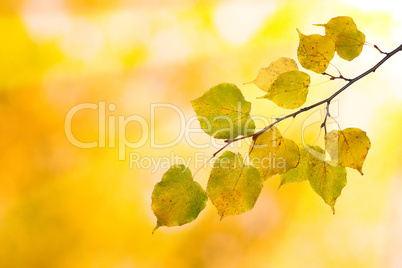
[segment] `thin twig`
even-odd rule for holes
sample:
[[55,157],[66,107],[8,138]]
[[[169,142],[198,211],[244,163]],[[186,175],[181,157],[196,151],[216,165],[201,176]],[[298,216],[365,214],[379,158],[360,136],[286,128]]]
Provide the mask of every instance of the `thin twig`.
[[339,76],[334,76],[325,72],[321,74],[324,75],[331,77],[330,78],[330,80],[341,79],[346,81],[350,81],[351,79],[346,78],[341,75]]
[[324,128],[325,134],[327,134],[327,128],[326,126],[327,118],[331,116],[329,111],[329,107],[330,103],[329,101],[326,106],[326,112],[324,120],[320,127],[323,128]]
[[389,53],[384,52],[381,50],[380,49],[377,45],[374,45],[374,48],[378,50],[381,54],[383,54],[387,55]]

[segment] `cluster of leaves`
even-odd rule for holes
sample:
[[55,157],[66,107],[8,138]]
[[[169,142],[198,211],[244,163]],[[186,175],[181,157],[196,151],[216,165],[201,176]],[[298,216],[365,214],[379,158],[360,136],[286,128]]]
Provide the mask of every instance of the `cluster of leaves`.
[[[356,128],[349,128],[341,130],[334,130],[325,134],[325,150],[317,146],[306,146],[298,145],[293,141],[284,137],[274,125],[280,121],[326,103],[328,112],[323,123],[324,127],[329,113],[328,107],[332,98],[300,110],[276,121],[262,130],[255,133],[255,124],[250,115],[251,103],[246,100],[237,86],[229,83],[223,83],[209,89],[204,95],[192,102],[193,107],[202,128],[207,134],[217,139],[225,139],[226,145],[212,156],[214,157],[231,143],[244,138],[252,138],[249,154],[249,164],[240,155],[226,150],[214,163],[205,192],[199,184],[194,181],[190,170],[183,165],[173,165],[163,176],[161,182],[157,183],[152,194],[152,208],[157,218],[157,228],[161,226],[178,226],[193,221],[204,208],[209,197],[221,217],[240,214],[253,208],[260,194],[265,181],[275,175],[281,175],[281,185],[309,181],[312,188],[333,210],[336,202],[346,184],[346,167],[354,168],[363,175],[362,167],[370,147],[370,141],[365,132]],[[298,30],[299,35],[298,60],[302,67],[320,74],[324,73],[336,53],[342,58],[349,61],[360,55],[366,36],[359,31],[350,17],[335,17],[325,24],[316,24],[325,27],[325,36],[316,34],[304,35]],[[260,69],[253,83],[267,94],[259,98],[267,98],[284,109],[293,109],[301,107],[306,101],[310,83],[310,75],[299,70],[295,60],[281,57],[266,68]],[[326,161],[326,150],[332,159]]]

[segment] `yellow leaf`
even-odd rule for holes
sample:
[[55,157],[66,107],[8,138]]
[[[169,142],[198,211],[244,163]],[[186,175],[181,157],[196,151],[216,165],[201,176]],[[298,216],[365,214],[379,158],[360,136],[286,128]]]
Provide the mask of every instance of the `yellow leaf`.
[[261,68],[258,73],[257,77],[251,82],[258,86],[260,89],[266,92],[268,91],[272,83],[277,79],[280,74],[291,71],[298,70],[298,68],[297,64],[294,60],[289,58],[282,57],[277,60],[273,62],[266,68]]
[[340,57],[346,60],[350,61],[357,57],[361,54],[365,40],[365,35],[361,32],[358,30],[351,30],[349,31],[344,31],[337,35],[336,44],[335,42],[336,46],[337,53]]
[[346,60],[350,61],[359,56],[363,48],[365,41],[365,35],[357,29],[357,27],[352,18],[345,16],[342,16],[333,18],[326,24],[314,24],[317,26],[325,26],[325,34],[335,42],[335,47],[337,52],[340,57]]
[[282,174],[295,167],[296,167],[299,161],[299,148],[292,140],[283,138],[277,128],[271,126],[271,128],[257,137],[250,153],[250,161],[252,165],[256,167],[259,172],[262,179],[265,180],[276,174]]
[[358,170],[363,176],[362,167],[371,146],[371,143],[365,132],[357,128],[348,128],[341,131],[334,130],[330,132],[325,135],[325,143],[326,149],[329,153],[333,162],[337,163],[344,167],[350,167]]
[[266,95],[260,98],[266,98],[271,100],[279,106],[286,109],[294,109],[299,107],[305,103],[307,96],[308,92],[308,88],[310,84],[310,76],[304,72],[298,71],[292,71],[280,74],[273,84],[270,87]]
[[297,53],[300,64],[305,68],[320,74],[321,73],[325,72],[330,62],[334,56],[335,50],[335,44],[333,40],[326,36],[318,35],[319,34],[307,35],[309,36],[303,34],[298,30],[299,36],[299,45]]
[[313,24],[316,26],[321,26],[325,27],[325,35],[332,39],[335,43],[336,41],[337,35],[342,32],[352,30],[357,30],[357,27],[352,18],[347,16],[339,16],[329,20],[327,24]]

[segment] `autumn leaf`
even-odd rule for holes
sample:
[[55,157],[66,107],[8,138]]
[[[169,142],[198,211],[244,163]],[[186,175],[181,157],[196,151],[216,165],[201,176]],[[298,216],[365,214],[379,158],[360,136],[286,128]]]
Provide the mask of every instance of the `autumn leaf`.
[[321,26],[325,27],[325,34],[335,42],[335,48],[338,55],[342,58],[346,60],[350,61],[360,55],[364,45],[365,41],[365,36],[362,32],[358,30],[356,25],[353,20],[353,19],[347,16],[342,16],[333,18],[326,24],[314,24],[317,26]]
[[302,34],[299,30],[297,30],[299,34],[299,46],[297,51],[298,59],[301,65],[305,68],[320,74],[324,72],[328,68],[329,62],[333,59],[335,52],[335,44],[333,40],[329,37],[316,34],[310,35],[306,35]]
[[161,182],[156,184],[152,194],[152,209],[157,219],[157,224],[154,231],[161,226],[180,226],[196,219],[199,214],[206,206],[207,196],[205,192],[199,184],[193,180],[190,170],[183,165],[172,165],[169,169],[163,176]]
[[306,180],[310,181],[310,185],[315,192],[323,198],[324,202],[328,204],[332,208],[333,214],[335,211],[334,207],[337,199],[340,195],[342,190],[346,184],[346,171],[344,167],[337,165],[333,165],[332,163],[325,161],[325,151],[318,146],[312,147],[308,146],[300,150],[301,155],[299,165],[295,168],[290,170],[281,176],[281,184],[300,182]]
[[325,135],[325,143],[326,149],[330,155],[333,162],[335,162],[344,167],[350,167],[355,169],[359,171],[361,175],[363,175],[362,168],[364,162],[371,146],[371,143],[365,132],[357,128],[348,128],[341,131],[335,130],[330,132]]
[[335,43],[336,42],[337,36],[339,33],[346,31],[357,30],[357,27],[352,18],[347,16],[339,16],[329,20],[326,24],[313,24],[316,26],[321,26],[325,27],[325,35],[332,39]]
[[310,84],[310,76],[304,72],[298,71],[291,71],[280,74],[270,87],[266,95],[260,98],[266,98],[272,100],[276,104],[281,107],[287,109],[294,109],[299,107],[305,103],[307,96],[308,92],[308,88]]
[[334,207],[337,199],[341,194],[342,189],[346,186],[346,171],[344,167],[338,165],[334,166],[327,162],[319,160],[320,159],[313,160],[309,157],[309,170],[307,173],[310,184],[314,191],[323,198],[324,202],[328,204],[331,208],[334,214],[336,209]]
[[299,145],[300,157],[299,163],[298,163],[297,167],[291,169],[285,173],[281,175],[281,182],[279,186],[279,188],[284,185],[286,184],[295,183],[299,183],[303,181],[308,180],[307,174],[310,154],[311,154],[315,157],[320,159],[323,160],[325,159],[325,155],[316,148],[311,147],[307,146]]
[[229,215],[235,215],[243,213],[253,208],[262,190],[263,182],[256,168],[252,166],[243,164],[243,160],[241,155],[226,151],[215,161],[214,166],[211,172],[207,187],[207,193],[212,202],[217,209],[219,215],[223,218]]
[[223,83],[213,87],[202,96],[192,102],[193,107],[198,119],[199,119],[201,128],[209,135],[219,139],[233,139],[240,135],[246,136],[252,134],[255,128],[255,122],[250,118],[251,102],[246,101],[239,88],[233,84]]
[[253,83],[256,85],[262,90],[266,92],[270,89],[270,87],[278,77],[281,74],[291,71],[297,71],[298,69],[297,63],[293,60],[294,59],[289,58],[282,57],[277,60],[273,62],[266,68],[261,68],[258,73],[257,77],[251,82],[249,83]]
[[338,34],[336,41],[336,50],[338,55],[342,58],[346,60],[350,61],[357,57],[361,54],[365,40],[365,35],[361,32],[358,30],[351,30],[349,31],[345,31]]
[[282,137],[279,131],[274,127],[273,127],[259,135],[251,146],[250,161],[257,169],[264,180],[265,180],[276,174],[281,174],[297,166],[299,159],[299,148],[292,140]]

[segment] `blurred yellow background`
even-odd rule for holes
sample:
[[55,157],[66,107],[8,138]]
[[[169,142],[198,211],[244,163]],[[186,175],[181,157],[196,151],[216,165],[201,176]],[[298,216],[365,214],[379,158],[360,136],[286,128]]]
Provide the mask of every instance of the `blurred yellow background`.
[[[198,132],[191,135],[193,142],[208,145],[203,149],[195,149],[185,138],[170,148],[155,148],[150,142],[160,144],[175,140],[181,130],[178,112],[167,107],[151,110],[151,104],[169,103],[178,107],[187,119],[194,116],[190,102],[218,83],[231,82],[239,86],[248,101],[253,101],[252,114],[270,117],[287,113],[267,100],[255,100],[264,93],[253,85],[242,85],[255,77],[259,69],[282,56],[295,58],[298,41],[297,28],[305,34],[324,33],[323,28],[313,27],[312,23],[323,23],[339,15],[351,16],[368,41],[389,52],[401,44],[402,22],[399,3],[392,0],[372,1],[284,0],[172,1],[82,0],[1,0],[0,5],[0,149],[0,267],[338,267],[402,267],[402,92],[401,85],[402,55],[396,55],[377,71],[352,86],[340,96],[331,108],[341,127],[358,127],[366,131],[373,144],[363,168],[363,178],[356,170],[348,169],[348,183],[337,202],[336,216],[307,183],[285,186],[278,192],[279,177],[268,180],[254,209],[240,216],[224,218],[221,222],[211,201],[195,221],[181,227],[161,228],[151,236],[156,220],[150,207],[152,189],[168,167],[130,168],[129,152],[134,152],[145,158],[171,157],[172,152],[189,159],[197,152],[207,157],[217,150],[211,143],[208,135]],[[302,128],[307,142],[322,144],[322,136],[319,132],[320,119],[312,111],[278,125],[282,132],[291,124],[285,136],[300,143]],[[383,58],[373,47],[365,46],[362,55],[351,63],[335,57],[333,62],[347,78],[355,77]],[[83,142],[98,141],[98,147],[89,149],[77,148],[66,137],[64,125],[68,110],[82,103],[97,104],[97,110],[86,109],[76,113],[72,121],[72,134]],[[313,77],[307,104],[311,104],[335,92],[343,82],[337,81],[322,84],[327,78],[307,71]],[[98,140],[100,121],[98,111],[102,102],[115,105],[115,109],[106,109],[107,129],[116,121],[116,131],[106,132],[105,147]],[[125,160],[119,160],[119,133],[135,143],[145,136],[146,142],[141,148],[127,150]],[[125,118],[135,114],[147,122],[149,131],[136,120],[118,131],[119,118]],[[205,189],[210,167],[200,171],[195,178]],[[244,153],[248,148],[244,145],[234,149]],[[189,166],[194,174],[196,164],[192,161]],[[196,129],[200,126],[195,120],[190,127]],[[328,71],[336,76],[336,70],[330,67]],[[256,127],[264,127],[261,119]]]

